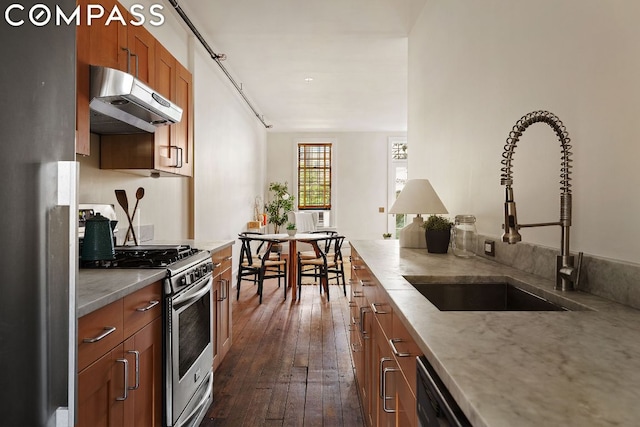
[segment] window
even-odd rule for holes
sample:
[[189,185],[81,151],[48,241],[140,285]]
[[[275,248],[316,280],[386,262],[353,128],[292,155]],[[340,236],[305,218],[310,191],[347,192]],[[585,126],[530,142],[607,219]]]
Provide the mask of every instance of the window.
[[[391,207],[400,192],[404,186],[408,177],[408,146],[406,138],[392,137],[389,140],[389,183],[388,206]],[[393,215],[389,215],[388,222],[388,228],[394,237],[398,238],[398,233],[407,223],[408,218],[406,214],[397,214]]]
[[297,161],[298,167],[298,210],[331,210],[331,191],[332,143],[298,143],[298,157]]

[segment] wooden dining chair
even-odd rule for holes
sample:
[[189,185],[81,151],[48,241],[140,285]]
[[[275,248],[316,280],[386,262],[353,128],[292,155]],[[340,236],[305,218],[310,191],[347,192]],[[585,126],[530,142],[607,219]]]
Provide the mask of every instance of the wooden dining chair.
[[[300,240],[312,246],[312,251],[305,251],[306,253],[298,252],[298,273],[297,277],[298,299],[300,298],[303,278],[313,278],[315,283],[320,283],[320,293],[325,290],[327,297],[329,301],[329,285],[331,280],[336,280],[336,284],[340,285],[340,280],[342,280],[344,294],[346,297],[346,283],[342,258],[341,247],[345,237],[337,234],[324,239],[312,240]],[[310,257],[309,253],[313,253],[314,257]]]
[[[249,281],[257,285],[257,293],[259,296],[259,303],[262,303],[263,290],[264,280],[278,278],[278,287],[281,287],[281,279],[284,279],[284,298],[286,301],[287,285],[287,260],[279,257],[274,258],[275,250],[275,246],[283,242],[279,240],[272,240],[266,241],[253,238],[249,235],[242,233],[238,237],[241,242],[241,247],[239,259],[237,286],[237,300],[239,299],[242,281]],[[256,250],[259,247],[265,247],[264,252]]]

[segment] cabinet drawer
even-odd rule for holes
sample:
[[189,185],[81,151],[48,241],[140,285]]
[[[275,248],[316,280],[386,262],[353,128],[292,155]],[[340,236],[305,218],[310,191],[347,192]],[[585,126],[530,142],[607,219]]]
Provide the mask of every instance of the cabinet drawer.
[[82,317],[78,321],[78,370],[81,371],[106,353],[114,347],[122,342],[124,337],[123,324],[123,303],[121,299]]
[[393,316],[393,330],[392,334],[389,338],[393,345],[392,350],[397,361],[414,395],[416,394],[416,357],[423,354],[397,315]]
[[124,338],[127,338],[161,315],[162,311],[162,289],[161,282],[159,281],[124,297]]
[[232,250],[231,246],[229,246],[212,253],[212,261],[214,264],[214,268],[213,275],[216,276],[220,274],[231,267],[232,259]]

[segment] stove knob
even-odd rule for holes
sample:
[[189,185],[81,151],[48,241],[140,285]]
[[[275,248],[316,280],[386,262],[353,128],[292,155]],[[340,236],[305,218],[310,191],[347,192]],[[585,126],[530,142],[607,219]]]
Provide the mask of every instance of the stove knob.
[[187,285],[187,280],[186,276],[182,276],[181,278],[180,276],[179,283],[182,287],[183,286]]

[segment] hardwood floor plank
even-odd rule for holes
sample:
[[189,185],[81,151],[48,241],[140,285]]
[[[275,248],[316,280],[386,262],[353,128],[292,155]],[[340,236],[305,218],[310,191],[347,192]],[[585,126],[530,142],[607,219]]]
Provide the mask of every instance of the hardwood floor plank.
[[255,287],[250,283],[243,283],[239,301],[233,301],[233,346],[214,375],[214,401],[201,425],[205,427],[248,426],[337,426],[356,427],[363,426],[362,414],[355,385],[349,342],[349,312],[347,299],[339,287],[331,285],[331,301],[327,302],[324,294],[320,295],[318,285],[303,285],[300,301],[292,302],[289,294],[287,300],[283,302],[283,291],[273,279],[264,283],[263,304],[258,304]]

